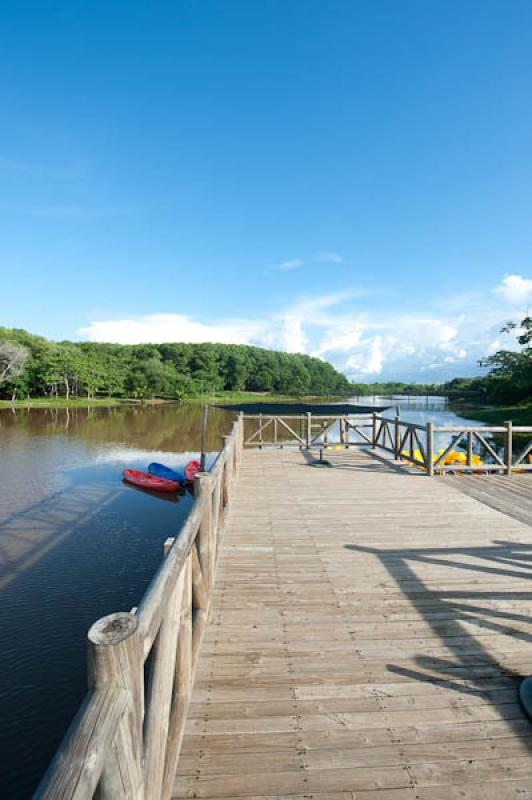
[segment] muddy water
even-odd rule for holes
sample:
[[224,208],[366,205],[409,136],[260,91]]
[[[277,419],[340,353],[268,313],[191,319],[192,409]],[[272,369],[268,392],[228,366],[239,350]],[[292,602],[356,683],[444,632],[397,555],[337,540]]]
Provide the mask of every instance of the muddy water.
[[[152,459],[180,467],[199,452],[202,412],[199,405],[131,408],[0,410],[0,797],[4,800],[20,800],[30,797],[75,712],[85,690],[85,636],[91,622],[103,615],[135,606],[161,560],[163,539],[177,532],[193,501],[187,492],[173,501],[139,491],[122,483],[121,472],[127,466],[144,470]],[[232,420],[229,412],[211,412],[207,447],[213,459]]]

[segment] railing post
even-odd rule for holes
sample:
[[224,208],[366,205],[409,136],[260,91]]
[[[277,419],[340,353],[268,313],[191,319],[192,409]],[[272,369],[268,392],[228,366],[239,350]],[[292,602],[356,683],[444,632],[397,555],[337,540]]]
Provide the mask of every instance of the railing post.
[[241,411],[238,421],[239,422],[238,435],[238,467],[240,470],[240,465],[242,462],[242,456],[244,452],[244,413],[245,412]]
[[429,477],[434,477],[434,422],[427,422],[426,431],[427,429],[426,454],[427,463],[426,465],[427,473]]
[[209,592],[213,582],[214,574],[214,554],[216,551],[216,545],[213,539],[212,498],[212,479],[210,474],[206,472],[201,472],[196,475],[194,483],[194,496],[198,498],[203,495],[207,495],[207,501],[204,514],[200,526],[196,541],[197,541],[198,552],[202,573],[206,586]]
[[400,456],[400,443],[401,439],[400,434],[400,413],[399,406],[397,406],[396,409],[395,427],[394,448],[394,456],[395,460],[399,460]]
[[512,472],[513,450],[513,422],[514,421],[510,420],[505,423],[507,429],[506,433],[505,452],[506,475],[511,476]]
[[192,571],[191,563],[192,559],[190,553],[183,568],[183,592],[181,604],[180,624],[175,669],[173,705],[171,709],[165,766],[164,770],[162,798],[170,798],[173,784],[186,721],[187,710],[192,686]]
[[467,448],[466,463],[468,467],[473,467],[473,435],[471,431],[468,431],[466,440]]
[[88,688],[101,689],[125,689],[129,697],[128,709],[120,722],[112,749],[107,757],[99,785],[99,800],[143,800],[142,752],[143,658],[138,633],[138,620],[134,614],[122,612],[109,615],[97,620],[88,631]]
[[377,445],[377,422],[378,416],[376,412],[373,412],[372,417],[372,449],[376,449]]
[[[262,414],[261,412],[259,415],[259,448],[262,449],[263,441],[263,436],[262,427],[263,423]],[[229,437],[224,437],[224,441],[225,440]]]
[[307,412],[307,449],[310,449],[311,445],[312,437],[312,416],[311,412]]
[[[170,597],[160,628],[151,653],[151,670],[148,688],[144,726],[144,786],[145,800],[161,800],[168,741],[169,737],[175,667],[176,662],[184,581],[183,569]],[[164,544],[164,557],[168,555],[175,539],[169,537]]]

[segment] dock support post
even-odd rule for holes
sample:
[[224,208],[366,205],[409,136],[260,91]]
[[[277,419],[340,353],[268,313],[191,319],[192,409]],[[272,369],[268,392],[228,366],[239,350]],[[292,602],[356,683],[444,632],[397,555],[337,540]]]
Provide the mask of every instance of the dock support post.
[[426,454],[427,463],[426,465],[427,473],[429,477],[434,477],[434,456],[433,458],[434,450],[434,422],[427,422],[427,431]]
[[89,628],[87,663],[89,688],[100,689],[122,689],[128,693],[128,709],[120,722],[112,749],[106,760],[99,785],[99,800],[143,800],[142,749],[143,661],[138,632],[138,619],[133,613],[118,612],[99,619]]
[[311,445],[312,437],[312,416],[311,412],[307,412],[307,449],[310,449]]
[[507,429],[506,433],[505,452],[506,475],[511,476],[512,472],[513,450],[513,422],[510,420],[505,423]]

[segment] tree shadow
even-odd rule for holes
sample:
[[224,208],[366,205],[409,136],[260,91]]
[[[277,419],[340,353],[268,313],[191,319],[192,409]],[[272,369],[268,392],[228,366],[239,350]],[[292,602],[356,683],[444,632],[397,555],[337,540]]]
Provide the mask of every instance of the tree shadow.
[[[371,554],[378,558],[422,620],[431,630],[426,636],[440,639],[443,647],[451,653],[451,658],[421,652],[414,657],[412,666],[390,663],[386,665],[388,671],[408,680],[427,683],[456,691],[461,694],[481,696],[496,706],[504,719],[517,735],[530,734],[530,728],[524,726],[525,712],[517,709],[519,685],[524,676],[518,666],[523,663],[523,655],[504,648],[504,641],[498,642],[496,653],[490,649],[490,640],[483,641],[484,634],[497,634],[511,641],[532,643],[531,616],[514,609],[517,602],[532,603],[532,585],[529,590],[526,583],[532,579],[532,546],[519,542],[494,541],[491,545],[479,547],[437,547],[382,549],[346,543],[345,548],[357,553]],[[464,578],[464,589],[433,589],[415,571],[415,564],[447,570],[453,582],[458,574]],[[466,587],[468,571],[477,584],[479,575],[506,579],[500,589],[491,590],[488,583],[485,590],[471,590]],[[508,718],[494,690],[498,677],[504,687],[515,692],[515,699],[508,705]]]

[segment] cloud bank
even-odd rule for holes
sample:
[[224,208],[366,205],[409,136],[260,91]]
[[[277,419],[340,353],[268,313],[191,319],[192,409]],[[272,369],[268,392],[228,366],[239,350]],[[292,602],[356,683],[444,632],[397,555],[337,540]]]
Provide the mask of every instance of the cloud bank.
[[128,344],[174,342],[211,342],[249,344],[292,352],[305,353],[328,360],[354,380],[374,380],[397,379],[435,382],[460,375],[470,375],[478,372],[478,360],[502,347],[514,348],[514,337],[500,333],[501,326],[510,319],[519,320],[532,296],[532,280],[518,275],[509,275],[483,297],[469,299],[469,305],[461,303],[458,311],[410,311],[390,313],[388,309],[368,308],[368,292],[351,288],[343,291],[298,299],[277,313],[255,318],[230,318],[206,322],[182,313],[158,313],[128,318],[94,321],[78,332],[82,339]]

